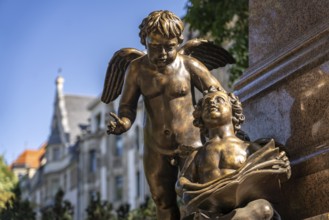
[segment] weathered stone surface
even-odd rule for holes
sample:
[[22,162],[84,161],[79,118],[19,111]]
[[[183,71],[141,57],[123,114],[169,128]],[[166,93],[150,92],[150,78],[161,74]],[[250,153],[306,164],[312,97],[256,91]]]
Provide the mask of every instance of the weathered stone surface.
[[306,0],[290,1],[278,0],[280,1],[272,0],[261,0],[263,1],[249,0],[250,12],[249,22],[250,26],[249,31],[250,36],[249,41],[249,55],[250,65],[254,65],[256,62],[261,60],[276,52],[280,49],[290,47],[292,42],[302,36],[311,35],[316,31],[317,27],[324,23],[328,23],[329,11],[329,1],[323,0]]
[[313,217],[305,219],[306,220],[328,220],[329,218],[329,213],[324,213],[326,214],[323,214]]
[[297,1],[271,0],[260,1],[250,0],[250,50],[250,67],[236,85],[237,94],[243,102],[246,122],[243,128],[253,140],[264,137],[272,138],[284,145],[292,165],[292,178],[286,183],[282,185],[282,191],[281,200],[275,206],[284,219],[302,219],[320,215],[329,212],[329,91],[329,1],[315,1],[301,0]]
[[[246,118],[246,122],[243,128],[250,135],[251,139],[255,139],[263,137],[272,137],[287,147],[288,154],[293,158],[290,159],[296,159],[300,156],[305,156],[325,148],[325,143],[329,138],[329,100],[328,96],[329,92],[329,61],[315,68],[309,72],[293,77],[285,79],[282,83],[278,84],[274,87],[258,96],[244,101],[244,111]],[[303,149],[302,153],[299,149]]]

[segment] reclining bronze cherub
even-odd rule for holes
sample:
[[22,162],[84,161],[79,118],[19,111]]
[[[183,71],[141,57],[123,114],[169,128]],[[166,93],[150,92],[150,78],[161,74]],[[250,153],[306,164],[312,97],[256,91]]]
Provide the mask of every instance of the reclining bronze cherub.
[[272,219],[275,215],[279,220],[279,215],[273,208],[270,202],[273,196],[273,192],[279,188],[281,182],[287,180],[290,176],[290,166],[289,161],[284,152],[279,150],[275,145],[274,141],[270,140],[264,147],[256,143],[242,140],[236,136],[236,131],[240,129],[240,125],[244,120],[241,104],[235,95],[211,86],[204,96],[198,103],[194,112],[194,125],[200,128],[202,134],[207,136],[208,140],[202,147],[197,150],[192,152],[187,158],[176,186],[176,190],[181,197],[185,205],[185,210],[190,217],[185,219],[193,219],[192,216],[200,215],[207,219]]

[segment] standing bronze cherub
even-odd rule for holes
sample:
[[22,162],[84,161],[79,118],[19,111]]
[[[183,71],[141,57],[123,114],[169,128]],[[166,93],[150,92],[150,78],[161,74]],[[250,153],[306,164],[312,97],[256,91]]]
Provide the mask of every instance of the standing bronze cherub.
[[178,146],[183,145],[195,147],[201,146],[199,129],[193,126],[193,88],[196,87],[200,92],[212,86],[222,87],[209,70],[235,62],[231,55],[224,49],[204,40],[190,40],[183,47],[178,48],[183,41],[183,23],[180,18],[168,11],[161,11],[151,12],[141,23],[139,36],[142,44],[146,46],[147,54],[132,48],[122,49],[115,53],[108,66],[101,100],[107,104],[121,95],[118,114],[110,113],[115,120],[108,123],[108,134],[120,134],[127,131],[135,120],[138,100],[142,94],[146,111],[146,121],[144,129],[144,169],[153,199],[156,205],[158,219],[165,220],[170,219],[175,220],[180,219],[180,214],[176,199],[175,184],[177,180],[178,170],[184,161],[177,161],[177,166],[170,162],[177,156]]

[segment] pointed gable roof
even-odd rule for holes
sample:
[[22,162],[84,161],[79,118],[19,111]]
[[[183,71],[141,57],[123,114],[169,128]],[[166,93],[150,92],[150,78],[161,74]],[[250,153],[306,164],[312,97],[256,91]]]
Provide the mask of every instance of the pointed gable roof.
[[51,128],[51,130],[48,140],[49,145],[57,144],[61,144],[62,142],[60,135],[60,132],[58,124],[59,123],[57,119],[56,114],[54,114],[53,117]]
[[63,88],[64,78],[60,76],[56,78],[56,95],[54,105],[54,111],[51,124],[51,131],[48,140],[48,145],[61,144],[68,146],[73,145],[80,132],[80,125],[84,125],[88,123],[89,114],[88,107],[89,103],[93,101],[95,97],[72,95],[64,95]]
[[88,124],[88,120],[90,116],[90,112],[88,110],[88,105],[96,98],[94,97],[81,96],[73,95],[65,95],[65,101],[67,113],[68,124],[69,132],[69,136],[67,137],[70,144],[70,145],[74,144],[81,131],[79,127]]

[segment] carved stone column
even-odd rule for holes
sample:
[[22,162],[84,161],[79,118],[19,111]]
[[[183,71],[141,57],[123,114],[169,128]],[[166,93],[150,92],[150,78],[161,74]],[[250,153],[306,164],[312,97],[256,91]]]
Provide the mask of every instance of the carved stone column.
[[300,0],[296,1],[280,0],[250,0],[249,42],[250,66],[235,87],[237,94],[243,102],[246,122],[243,128],[250,136],[252,140],[263,137],[273,137],[277,141],[285,145],[292,164],[292,179],[282,185],[282,193],[281,198],[275,206],[284,219],[301,219],[319,215],[329,212],[329,18],[329,1],[323,0]]

